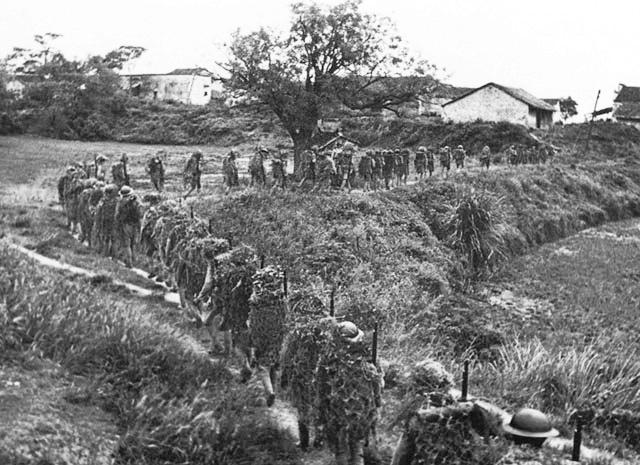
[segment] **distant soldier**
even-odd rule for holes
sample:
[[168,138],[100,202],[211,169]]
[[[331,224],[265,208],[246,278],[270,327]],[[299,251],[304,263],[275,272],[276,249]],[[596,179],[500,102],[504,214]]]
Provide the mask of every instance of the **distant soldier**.
[[301,168],[302,178],[298,186],[299,188],[303,186],[307,181],[311,182],[312,188],[315,184],[316,178],[316,162],[317,147],[314,147],[316,150],[303,150],[301,154]]
[[404,185],[406,185],[410,174],[411,151],[407,147],[406,149],[401,150],[400,157],[401,171],[401,175],[400,179]]
[[235,187],[239,186],[238,171],[236,161],[237,153],[232,149],[225,158],[222,165],[224,181],[225,187],[226,185],[225,193],[227,193]]
[[97,180],[102,182],[106,182],[106,165],[107,159],[104,155],[100,154],[95,158],[95,176]]
[[165,172],[163,162],[159,155],[155,155],[148,160],[147,165],[147,173],[149,174],[151,182],[154,188],[159,192],[163,191],[164,186],[164,182]]
[[382,380],[375,365],[371,363],[369,350],[364,340],[364,334],[353,323],[346,321],[340,323],[327,319],[331,336],[330,343],[326,344],[319,358],[317,373],[319,422],[323,425],[325,435],[335,455],[335,464],[340,465],[363,465],[363,452],[364,444],[376,423],[381,398]]
[[490,166],[491,153],[489,145],[485,145],[482,150],[479,159],[481,167],[481,168],[485,168],[488,170]]
[[93,237],[94,233],[93,229],[97,207],[103,196],[104,183],[94,178],[90,178],[87,182],[88,187],[83,190],[80,195],[79,206],[79,211],[81,231],[80,242],[87,242],[89,247],[92,247],[93,243]]
[[463,147],[463,145],[458,145],[458,146],[454,151],[453,156],[455,160],[456,165],[456,169],[464,168],[464,164],[466,156],[466,152]]
[[381,150],[377,149],[379,150],[375,150],[373,158],[374,162],[372,175],[372,179],[373,189],[376,190],[380,187],[380,182],[383,178],[384,166],[384,158]]
[[385,184],[385,188],[389,189],[393,175],[395,171],[395,167],[396,161],[393,151],[389,150],[385,150],[383,153],[384,165],[383,172]]
[[271,166],[272,175],[274,180],[275,187],[279,187],[284,190],[286,187],[286,178],[287,156],[283,150],[279,150],[278,154],[272,159]]
[[394,164],[395,186],[398,187],[401,183],[405,172],[404,170],[403,157],[400,149],[393,149]]
[[426,154],[427,150],[424,146],[420,146],[417,150],[415,156],[414,165],[418,181],[423,179],[426,167]]
[[63,199],[64,197],[64,206],[67,219],[67,226],[72,234],[76,232],[80,227],[79,204],[79,198],[82,191],[85,187],[85,178],[84,171],[77,168],[72,171],[64,186]]
[[264,167],[264,162],[266,157],[268,156],[269,152],[265,147],[260,146],[252,157],[249,163],[249,172],[251,177],[250,186],[252,187],[255,185],[262,187],[266,186],[266,175]]
[[352,188],[351,181],[353,170],[353,156],[355,149],[354,145],[350,142],[346,142],[337,156],[337,171],[339,176],[341,189],[346,187],[350,191]]
[[362,178],[363,182],[363,190],[366,191],[370,190],[372,182],[374,165],[373,152],[368,150],[360,159],[358,165],[358,175]]
[[183,181],[185,188],[189,188],[189,190],[184,196],[185,200],[195,189],[198,194],[201,189],[202,161],[202,152],[197,151],[193,152],[186,164],[183,173]]
[[115,163],[112,167],[112,173],[113,183],[120,188],[126,185],[130,185],[129,175],[127,169],[127,163],[128,159],[126,154],[123,153],[119,162]]
[[59,180],[57,186],[59,203],[64,207],[65,205],[65,193],[67,189],[67,186],[73,177],[76,171],[76,169],[73,165],[69,165],[66,169],[65,173]]
[[141,227],[142,213],[140,204],[132,189],[128,186],[123,186],[120,190],[120,198],[117,202],[115,214],[115,221],[118,231],[119,238],[125,253],[125,263],[127,267],[132,267],[134,258],[134,247],[137,241]]
[[434,152],[432,148],[433,147],[428,147],[426,155],[427,165],[427,170],[429,173],[429,177],[431,177],[435,169],[434,156]]
[[326,190],[331,188],[333,179],[336,173],[336,169],[333,160],[329,157],[327,153],[323,151],[319,153],[318,157],[317,166],[317,178],[316,189],[322,190]]
[[440,154],[440,156],[441,174],[446,172],[447,176],[451,166],[451,152],[449,146],[446,146],[441,149]]
[[516,150],[515,146],[512,144],[508,149],[506,154],[509,164],[514,165],[514,166],[518,164],[518,153]]
[[538,156],[539,162],[544,164],[547,161],[550,148],[544,145],[540,145],[538,149]]
[[118,200],[118,187],[114,184],[110,184],[104,187],[104,195],[98,204],[96,211],[94,227],[96,234],[97,245],[102,254],[108,256],[113,256],[114,251],[115,231],[115,213]]

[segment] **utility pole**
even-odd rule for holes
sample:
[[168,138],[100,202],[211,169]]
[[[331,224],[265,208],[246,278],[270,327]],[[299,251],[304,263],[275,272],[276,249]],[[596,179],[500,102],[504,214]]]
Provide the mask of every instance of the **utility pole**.
[[588,151],[593,127],[593,124],[596,116],[596,112],[597,106],[601,91],[599,89],[597,95],[594,106],[594,108],[589,126],[587,137],[585,145],[585,153]]

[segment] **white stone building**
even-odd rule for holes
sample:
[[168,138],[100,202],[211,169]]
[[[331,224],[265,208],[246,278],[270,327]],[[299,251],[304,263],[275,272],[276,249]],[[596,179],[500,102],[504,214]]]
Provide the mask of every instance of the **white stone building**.
[[165,101],[170,100],[193,105],[204,105],[208,103],[214,98],[222,98],[222,86],[213,73],[203,68],[190,68],[186,69],[177,69],[167,74],[121,74],[121,87],[132,95],[148,99]]
[[443,105],[443,119],[455,122],[467,122],[478,121],[499,122],[504,121],[533,128],[549,128],[553,123],[554,107],[521,89],[508,87],[491,82],[451,100]]

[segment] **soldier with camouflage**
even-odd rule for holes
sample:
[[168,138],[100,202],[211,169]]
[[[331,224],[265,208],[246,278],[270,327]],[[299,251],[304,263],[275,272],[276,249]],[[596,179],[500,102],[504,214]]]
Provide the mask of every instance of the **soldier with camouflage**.
[[435,169],[435,165],[434,158],[435,158],[433,149],[430,145],[427,150],[426,156],[427,162],[427,170],[429,173],[429,177],[431,177]]
[[518,153],[516,150],[514,145],[512,144],[507,150],[506,156],[507,158],[508,163],[515,166],[518,162]]
[[249,173],[251,178],[250,183],[250,187],[256,186],[258,187],[262,187],[266,186],[266,175],[264,165],[265,158],[268,157],[269,151],[264,147],[259,146],[256,151],[250,160],[249,165]]
[[376,190],[380,187],[380,183],[384,177],[383,172],[384,174],[384,159],[383,154],[381,150],[377,149],[374,153],[374,163],[373,168],[372,179],[373,189]]
[[319,190],[323,191],[331,188],[333,179],[336,174],[335,166],[332,159],[328,156],[326,152],[322,151],[318,156],[317,167],[317,181],[316,186],[313,190]]
[[367,151],[360,159],[358,169],[359,174],[363,181],[363,191],[370,191],[373,177],[373,172],[375,164],[371,151]]
[[463,145],[458,145],[458,146],[454,151],[453,156],[455,160],[457,170],[464,168],[464,164],[466,156],[466,152],[464,149]]
[[65,204],[65,193],[68,188],[67,186],[73,177],[76,169],[73,165],[69,165],[66,169],[65,174],[62,176],[60,178],[57,185],[58,197],[59,202],[64,208]]
[[274,180],[274,187],[279,187],[284,190],[286,189],[286,179],[287,155],[283,150],[279,150],[278,154],[272,159],[271,166],[272,175]]
[[441,149],[440,153],[440,157],[441,173],[445,174],[445,170],[446,172],[447,177],[451,166],[451,154],[449,146],[446,146]]
[[316,177],[316,163],[315,159],[317,155],[317,147],[315,146],[310,150],[303,150],[300,157],[301,161],[301,168],[302,178],[298,185],[299,189],[304,186],[305,182],[310,181],[313,189],[315,185]]
[[[300,442],[300,446],[304,451],[308,448],[310,440],[310,429],[317,426],[317,410],[318,404],[316,384],[316,372],[321,350],[328,341],[328,335],[324,330],[322,319],[329,316],[327,309],[319,298],[313,295],[299,292],[289,298],[290,315],[292,322],[291,329],[286,336],[283,346],[281,361],[282,369],[281,384],[286,396],[298,413],[298,426]],[[316,429],[314,444],[320,444],[320,432]]]
[[279,358],[287,328],[287,316],[286,293],[284,281],[284,274],[280,268],[275,266],[267,266],[256,271],[252,278],[252,293],[249,301],[251,310],[248,319],[249,334],[258,372],[267,396],[267,405],[272,406],[275,400],[274,384],[276,385],[277,370],[279,363]]
[[415,157],[414,164],[417,180],[422,180],[425,172],[426,166],[426,151],[427,153],[426,147],[421,146],[417,149]]
[[326,319],[329,340],[324,346],[318,362],[317,376],[319,407],[319,421],[322,425],[326,438],[334,452],[337,465],[363,465],[363,445],[377,422],[377,413],[381,400],[382,379],[376,367],[370,360],[370,352],[364,340],[364,334],[351,322],[336,323],[334,319]]
[[339,185],[340,189],[346,188],[350,191],[352,188],[351,181],[353,170],[353,157],[355,150],[355,146],[350,142],[346,142],[337,155],[337,173],[339,177]]
[[489,145],[485,145],[482,150],[479,159],[481,167],[481,168],[485,168],[488,170],[490,166],[491,152]]
[[93,239],[94,233],[93,228],[97,207],[103,196],[104,183],[94,178],[90,178],[87,182],[87,187],[80,193],[79,208],[81,232],[80,241],[81,242],[87,241],[89,247],[91,248],[93,244]]
[[392,150],[387,149],[383,153],[384,163],[384,167],[383,172],[385,184],[385,188],[388,189],[390,188],[392,178],[395,171],[396,160],[394,154]]
[[132,189],[128,186],[123,186],[120,190],[120,197],[117,202],[115,213],[115,221],[119,238],[119,242],[123,246],[125,254],[125,263],[127,267],[132,267],[134,260],[134,247],[137,241],[141,227],[142,213],[140,204]]
[[103,154],[98,154],[95,160],[95,176],[97,180],[102,182],[106,182],[106,165],[107,159]]
[[69,176],[64,184],[63,199],[64,197],[64,206],[67,219],[67,226],[72,234],[76,232],[80,227],[79,202],[80,195],[86,186],[84,176],[84,171],[76,168],[76,169],[70,172]]
[[185,188],[189,188],[189,189],[183,198],[186,199],[195,189],[198,194],[201,189],[202,161],[202,152],[197,151],[193,152],[186,164],[183,173],[183,181]]
[[119,162],[115,163],[112,167],[112,176],[113,182],[119,189],[126,185],[130,185],[129,175],[127,169],[127,163],[128,159],[126,154],[123,153]]
[[160,153],[155,156],[149,159],[147,166],[147,171],[150,177],[152,185],[158,192],[162,192],[164,185],[165,171],[162,159]]
[[222,170],[223,168],[224,185],[226,185],[225,194],[227,194],[235,187],[239,186],[238,171],[236,163],[237,154],[235,150],[230,150],[230,151],[223,161]]
[[113,256],[114,252],[115,232],[115,213],[118,200],[118,187],[114,184],[109,184],[104,189],[104,195],[98,204],[96,211],[94,229],[95,227],[97,244],[100,251],[107,256]]

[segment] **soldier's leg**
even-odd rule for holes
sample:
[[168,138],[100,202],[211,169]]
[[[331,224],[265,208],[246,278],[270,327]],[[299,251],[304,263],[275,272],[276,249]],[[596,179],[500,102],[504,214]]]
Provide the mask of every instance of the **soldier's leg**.
[[259,365],[258,368],[258,373],[264,388],[267,400],[267,406],[272,406],[275,400],[275,394],[273,388],[269,371],[265,366]]
[[336,465],[349,465],[350,454],[349,447],[347,432],[343,429],[337,433],[337,442],[334,447],[335,459]]
[[364,465],[364,453],[363,440],[349,439],[349,465]]
[[309,433],[309,429],[307,425],[304,421],[299,419],[298,421],[299,441],[299,447],[304,451],[308,450],[310,437]]

